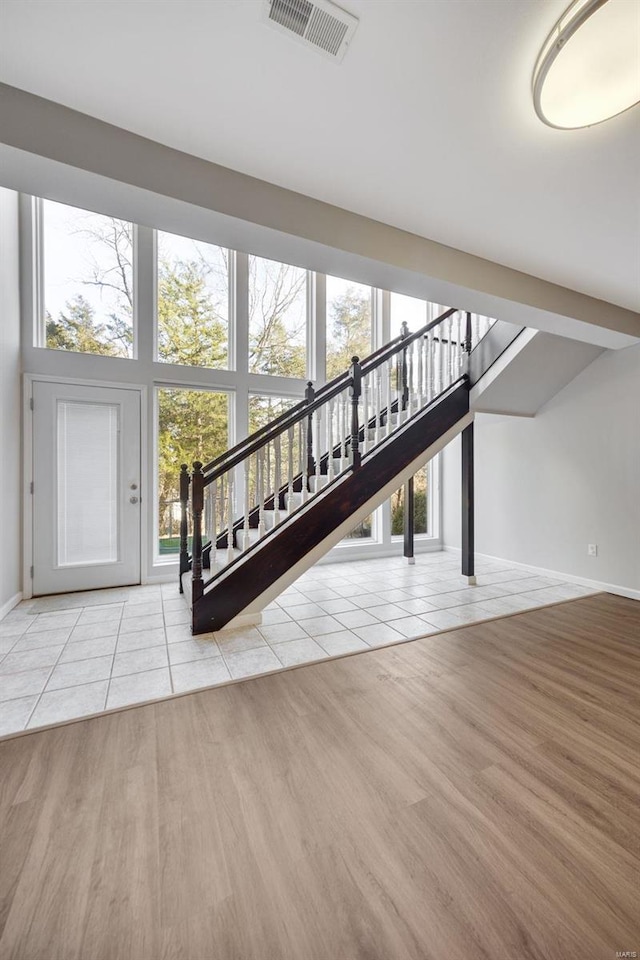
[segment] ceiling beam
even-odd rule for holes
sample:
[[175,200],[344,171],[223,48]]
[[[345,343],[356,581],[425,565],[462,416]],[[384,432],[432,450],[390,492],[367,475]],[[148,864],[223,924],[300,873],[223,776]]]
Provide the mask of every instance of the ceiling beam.
[[640,314],[249,176],[177,150],[6,84],[0,84],[0,183],[10,188],[128,218],[164,229],[189,232],[191,236],[417,296],[606,347],[623,347],[640,339]]

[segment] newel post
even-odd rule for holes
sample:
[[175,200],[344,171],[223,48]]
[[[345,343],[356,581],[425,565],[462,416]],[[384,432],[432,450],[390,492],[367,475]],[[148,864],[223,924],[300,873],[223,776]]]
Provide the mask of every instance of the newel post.
[[470,354],[472,347],[472,316],[471,312],[466,312],[466,324],[464,346],[464,351],[468,354]]
[[358,469],[361,464],[361,455],[359,447],[359,421],[358,408],[361,391],[362,375],[360,362],[358,356],[352,357],[350,394],[351,398],[351,461],[353,469]]
[[[402,386],[401,400],[402,410],[406,410],[408,406],[409,396],[408,371],[407,358],[407,350],[405,346],[401,353],[401,367],[399,381]],[[409,330],[407,322],[403,321],[401,328],[401,339],[404,340],[409,336]]]
[[182,464],[180,473],[179,484],[180,510],[180,544],[179,567],[179,587],[181,594],[183,591],[182,580],[182,576],[189,568],[188,535],[188,506],[190,479],[187,464]]
[[192,602],[194,603],[203,595],[202,558],[202,516],[204,505],[204,476],[202,470],[202,463],[197,461],[193,463],[192,486],[192,506],[193,528],[192,561]]
[[[307,420],[306,456],[307,458],[307,478],[315,474],[315,462],[313,454],[313,414],[309,413]],[[308,405],[312,404],[315,398],[315,392],[312,381],[308,381],[305,393],[305,398]]]

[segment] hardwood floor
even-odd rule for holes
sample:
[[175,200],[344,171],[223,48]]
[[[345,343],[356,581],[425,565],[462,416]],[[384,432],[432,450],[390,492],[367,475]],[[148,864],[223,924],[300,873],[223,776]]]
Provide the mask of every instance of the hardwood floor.
[[639,726],[640,603],[604,594],[382,649],[0,742],[1,877],[0,882],[0,955],[3,960],[442,960],[578,960],[614,960],[617,951],[640,951]]

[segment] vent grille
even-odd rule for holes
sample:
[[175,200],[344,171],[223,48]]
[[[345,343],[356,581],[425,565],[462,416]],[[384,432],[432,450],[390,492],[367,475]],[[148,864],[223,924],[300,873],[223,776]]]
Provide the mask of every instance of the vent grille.
[[358,23],[357,19],[328,0],[265,0],[264,10],[266,22],[282,31],[294,36],[334,60],[341,60],[344,55]]
[[274,0],[270,5],[269,19],[281,26],[294,32],[299,36],[303,36],[314,9],[313,4],[305,0]]
[[305,37],[309,41],[333,56],[337,56],[349,26],[342,21],[337,19],[318,7],[314,7]]

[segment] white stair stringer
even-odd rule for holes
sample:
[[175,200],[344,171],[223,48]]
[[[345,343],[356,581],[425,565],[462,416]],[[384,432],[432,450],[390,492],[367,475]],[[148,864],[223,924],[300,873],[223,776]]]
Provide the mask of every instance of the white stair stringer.
[[[435,456],[473,421],[473,413],[468,413],[402,470],[344,522],[330,533],[314,548],[276,580],[259,596],[252,601],[225,626],[222,630],[259,622],[261,618],[261,611],[332,548],[340,542],[348,532],[382,504],[403,484]],[[329,489],[333,490],[348,478],[349,474],[337,480],[293,514],[280,525],[279,529],[290,523],[303,522],[304,512],[320,502],[325,491]],[[225,578],[224,573],[216,580],[217,588],[222,588]],[[261,546],[260,543],[251,554],[258,558]],[[383,455],[384,441],[377,450],[376,455]],[[398,436],[391,436],[389,442],[393,441]]]

